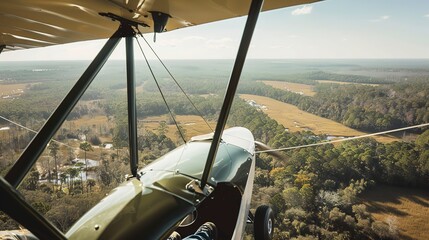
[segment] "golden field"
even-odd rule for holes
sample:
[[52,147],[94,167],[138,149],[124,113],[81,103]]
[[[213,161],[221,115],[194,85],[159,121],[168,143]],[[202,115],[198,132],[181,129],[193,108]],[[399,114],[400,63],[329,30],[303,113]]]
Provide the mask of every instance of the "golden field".
[[87,115],[85,115],[85,116],[76,120],[66,121],[64,124],[64,126],[68,128],[70,125],[70,123],[72,127],[83,128],[91,128],[95,126],[103,125],[108,123],[108,121],[107,117],[103,115],[99,115],[91,117]]
[[368,206],[368,209],[376,220],[385,221],[394,221],[399,230],[399,234],[398,239],[413,239],[424,240],[429,239],[429,223],[428,219],[429,213],[429,192],[422,189],[409,188],[380,185],[369,191],[362,196],[364,204]]
[[379,84],[360,83],[346,82],[337,81],[325,80],[315,80],[319,83],[336,84],[353,84],[362,85],[375,86],[379,86]]
[[294,83],[279,81],[261,81],[265,84],[273,87],[279,89],[297,93],[302,93],[302,95],[309,96],[313,96],[317,93],[313,91],[313,86],[305,84]]
[[[189,140],[191,137],[204,134],[211,133],[212,131],[207,125],[201,117],[196,115],[177,115],[176,120],[180,126],[182,126],[186,131],[186,140]],[[142,124],[144,128],[151,131],[156,132],[158,127],[160,126],[160,122],[169,120],[169,115],[164,115],[162,116],[157,116],[145,118],[141,124]],[[177,141],[178,137],[176,134],[177,130],[176,125],[175,127],[174,123],[168,125],[168,132],[165,134],[170,138]],[[216,122],[208,122],[213,130],[216,126]]]
[[[293,132],[309,130],[317,134],[324,134],[334,136],[344,136],[346,137],[362,135],[366,133],[352,129],[334,121],[300,110],[296,106],[278,101],[271,98],[254,95],[245,94],[241,94],[240,98],[247,100],[254,100],[258,104],[266,106],[267,108],[264,112],[269,116]],[[397,138],[389,136],[376,136],[375,139],[381,142],[390,142],[398,140]]]
[[[206,124],[201,117],[194,115],[177,115],[176,120],[180,126],[182,126],[186,131],[187,140],[194,136],[204,134],[211,133],[212,131]],[[114,122],[108,121],[107,117],[103,115],[98,115],[93,117],[87,116],[76,120],[66,121],[62,127],[75,129],[78,128],[82,129],[91,128],[98,132],[99,126],[107,127],[107,129],[114,128]],[[144,129],[156,132],[160,125],[161,121],[166,121],[170,118],[169,115],[163,115],[161,116],[155,116],[142,119],[144,120],[139,120],[139,131]],[[168,125],[168,132],[165,134],[172,139],[177,141],[176,131],[177,133],[177,129],[174,123]],[[110,142],[113,140],[110,138],[106,138],[100,135],[100,140],[103,142]],[[216,124],[216,122],[208,122],[214,131]]]
[[0,84],[0,97],[1,97],[9,95],[13,95],[22,93],[22,91],[26,89],[28,84]]

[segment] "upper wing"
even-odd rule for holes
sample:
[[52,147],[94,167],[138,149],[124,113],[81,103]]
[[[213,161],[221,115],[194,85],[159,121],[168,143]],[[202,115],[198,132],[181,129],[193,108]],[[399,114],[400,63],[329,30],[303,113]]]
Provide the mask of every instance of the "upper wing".
[[[123,18],[148,25],[150,27],[140,28],[143,33],[152,32],[154,27],[150,11],[163,12],[171,16],[166,27],[168,31],[190,26],[246,15],[250,4],[250,0],[0,0],[0,48],[7,50],[12,50],[39,47],[88,40],[109,38],[118,27],[118,23],[99,15],[99,13],[112,13]],[[263,11],[314,2],[320,0],[265,0]]]

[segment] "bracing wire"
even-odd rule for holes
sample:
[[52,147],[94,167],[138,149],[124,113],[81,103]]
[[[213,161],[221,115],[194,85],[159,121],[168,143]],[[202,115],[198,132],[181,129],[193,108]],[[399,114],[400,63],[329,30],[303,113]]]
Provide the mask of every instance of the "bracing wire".
[[38,132],[22,125],[18,123],[6,118],[2,116],[0,116],[0,118],[4,120],[17,126],[29,131],[37,134]]
[[203,120],[208,127],[209,127],[211,131],[215,131],[213,129],[206,120],[203,116],[203,115],[198,109],[190,98],[172,74],[164,63],[154,50],[149,43],[144,37],[142,33],[137,29],[139,34],[148,46],[167,72],[171,78],[176,84],[182,92],[186,97],[196,111]]
[[357,139],[386,134],[396,132],[402,131],[410,129],[419,128],[429,126],[429,123],[425,123],[423,124],[415,125],[407,127],[401,128],[385,131],[368,134],[353,137],[342,139],[335,140],[304,145],[289,147],[274,149],[264,150],[254,152],[256,153],[262,153],[273,152],[290,150],[303,148],[317,146],[335,143],[349,141]]
[[[26,130],[34,133],[37,134],[38,132],[32,129],[18,123],[2,116],[0,116],[0,118],[10,123]],[[65,143],[58,141],[54,139],[51,139],[51,141],[53,141],[59,144],[67,147],[73,149],[75,149],[76,148]],[[87,155],[97,156],[98,157],[97,155],[93,154],[87,152]]]
[[170,108],[162,91],[156,77],[144,52],[142,48],[140,43],[137,38],[136,38],[138,45],[145,60],[151,74],[155,82],[163,100],[169,112],[172,119],[175,124],[182,139],[186,144],[186,140],[182,131],[175,118],[173,113]]

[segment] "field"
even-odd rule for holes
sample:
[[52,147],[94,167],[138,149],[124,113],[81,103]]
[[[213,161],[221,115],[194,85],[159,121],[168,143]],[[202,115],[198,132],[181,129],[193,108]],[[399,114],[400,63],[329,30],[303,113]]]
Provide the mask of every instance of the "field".
[[373,84],[361,83],[345,82],[338,81],[322,80],[315,80],[319,83],[323,83],[336,84],[355,84],[364,85],[375,86],[379,86],[379,84]]
[[[186,132],[186,139],[188,140],[193,136],[205,134],[213,132],[205,123],[201,117],[194,115],[177,115],[176,120],[180,126],[184,128]],[[156,129],[160,126],[160,122],[165,121],[170,117],[166,115],[158,116],[145,118],[142,123],[145,129],[155,132],[157,131]],[[179,137],[176,135],[177,129],[174,123],[168,125],[168,132],[165,134],[170,138],[177,141]],[[213,130],[217,124],[214,122],[209,122],[209,123]]]
[[0,84],[0,98],[2,98],[9,95],[20,95],[26,88],[27,84]]
[[[114,128],[114,123],[108,120],[106,116],[102,115],[98,115],[93,117],[88,116],[75,120],[67,121],[63,124],[63,128],[72,129],[78,129],[84,130],[90,128],[95,132],[98,133],[102,130],[102,134],[97,134],[102,142],[112,142],[112,137],[109,135],[103,135],[109,131],[109,129]],[[201,117],[194,115],[177,115],[176,119],[179,125],[185,129],[185,135],[187,140],[194,136],[213,132],[205,123]],[[162,121],[168,121],[170,115],[168,115],[149,117],[139,121],[139,131],[143,131],[143,129],[152,131],[156,133]],[[167,125],[167,136],[175,141],[177,141],[179,137],[176,133],[177,129],[173,122]],[[214,122],[209,122],[209,123],[213,130],[217,124]],[[74,146],[78,147],[77,143],[68,143]]]
[[108,122],[107,116],[99,115],[92,117],[85,115],[85,116],[79,119],[70,121],[66,121],[64,124],[66,127],[68,124],[72,124],[72,126],[77,126],[80,128],[84,128],[97,126],[105,124],[109,123]]
[[[144,88],[143,85],[136,86],[136,90],[135,88],[136,93],[142,93],[144,92]],[[119,89],[119,91],[123,92],[127,92],[127,88],[122,88],[124,89]]]
[[[82,130],[88,129],[92,129],[98,136],[103,143],[106,142],[111,142],[113,138],[109,135],[107,135],[110,129],[114,127],[114,123],[110,121],[108,121],[107,117],[103,115],[97,115],[92,117],[87,115],[79,119],[70,121],[66,121],[63,125],[63,128],[72,129],[72,130],[78,128]],[[105,136],[110,136],[108,137]]]
[[[362,135],[366,133],[352,129],[334,121],[308,113],[297,108],[296,106],[278,101],[271,98],[254,95],[242,94],[239,97],[246,100],[254,100],[258,104],[266,106],[267,108],[264,112],[269,116],[287,128],[292,132],[307,130],[309,130],[317,134],[325,134],[331,136],[344,136],[346,137]],[[388,136],[376,136],[375,139],[381,142],[390,142],[398,140],[396,138]]]
[[399,239],[429,239],[429,223],[428,219],[429,213],[429,192],[425,190],[410,188],[387,186],[378,186],[374,189],[370,190],[363,195],[364,202],[368,207],[374,218],[381,221],[394,221],[399,229]]
[[313,96],[317,93],[313,91],[313,86],[305,84],[294,83],[279,81],[261,81],[265,84],[282,90],[286,90],[292,92],[297,93],[308,96]]

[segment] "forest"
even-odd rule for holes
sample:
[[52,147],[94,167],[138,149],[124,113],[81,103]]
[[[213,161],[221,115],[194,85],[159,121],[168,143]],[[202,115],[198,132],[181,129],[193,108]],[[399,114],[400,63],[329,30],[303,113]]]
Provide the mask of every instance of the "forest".
[[311,97],[281,90],[259,83],[252,84],[248,83],[241,86],[240,91],[242,93],[252,94],[270,97],[283,102],[295,105],[302,110],[339,122],[349,127],[360,130],[371,132],[381,131],[419,124],[425,123],[429,121],[429,102],[426,97],[429,96],[429,78],[418,78],[387,85],[374,86],[351,84],[347,85],[339,84],[319,84],[315,85],[316,94]]
[[[396,142],[389,144],[383,144],[371,139],[354,140],[338,145],[330,144],[313,148],[304,148],[282,153],[282,159],[263,154],[258,156],[254,191],[253,206],[270,203],[276,213],[276,239],[294,238],[301,239],[331,239],[335,238],[350,239],[374,238],[385,239],[398,237],[398,230],[384,222],[374,220],[359,199],[359,195],[376,184],[386,184],[413,187],[428,187],[429,177],[429,131],[426,131],[413,142]],[[97,179],[85,181],[79,180],[78,172],[74,169],[69,157],[60,161],[70,168],[59,175],[64,185],[54,187],[54,177],[43,183],[39,182],[40,173],[36,170],[31,171],[19,190],[31,204],[61,229],[65,230],[114,186],[123,181],[123,175],[128,172],[126,149],[116,154],[103,154],[99,157],[102,164],[95,169]],[[236,98],[228,124],[230,126],[244,126],[252,131],[256,139],[267,143],[274,148],[300,145],[318,142],[323,138],[310,132],[288,133],[284,128],[265,114]],[[146,153],[141,155],[141,162],[146,163],[175,147],[175,143],[164,135],[161,126],[158,132],[146,132],[139,136],[139,151]],[[18,227],[3,215],[1,215],[1,229],[12,229]],[[51,148],[48,154],[55,159],[57,152]],[[119,130],[113,130],[114,138],[121,138]],[[119,123],[115,128],[121,128]],[[67,192],[61,191],[67,187]]]
[[[401,141],[390,143],[381,143],[369,138],[281,152],[279,157],[258,153],[252,209],[261,204],[269,204],[275,210],[275,239],[402,239],[399,227],[394,221],[379,221],[374,218],[360,197],[364,193],[381,184],[426,189],[429,185],[429,130],[422,129],[415,141]],[[60,142],[76,142],[78,151],[51,143],[40,160],[38,166],[30,172],[19,189],[26,200],[60,229],[65,232],[84,213],[124,179],[124,175],[129,173],[127,146],[126,97],[122,83],[111,80],[106,84],[97,84],[87,92],[69,116],[67,120],[78,120],[84,117],[105,116],[111,124],[107,127],[95,126],[84,128],[63,126],[54,138]],[[309,97],[273,88],[249,78],[241,83],[238,93],[247,93],[270,97],[297,106],[301,109],[339,122],[350,127],[371,132],[429,122],[429,80],[425,77],[410,78],[406,81],[390,82],[382,79],[346,74],[336,74],[325,71],[315,71],[288,76],[299,82],[312,83],[317,95]],[[50,79],[27,86],[29,90],[18,99],[0,101],[0,115],[9,118],[35,130],[40,128],[56,106],[70,83]],[[258,140],[275,148],[304,145],[323,141],[326,137],[308,131],[290,132],[263,112],[236,97],[227,125],[247,127]],[[167,98],[174,115],[196,115],[200,113],[207,119],[216,121],[222,101],[222,91],[226,81],[213,81],[211,77],[201,80],[187,79],[184,87],[200,112],[195,110],[177,89],[165,83],[168,94]],[[155,131],[139,131],[138,142],[140,168],[173,149],[181,143],[166,136],[166,122],[161,122]],[[11,125],[9,132],[0,133],[0,170],[2,177],[35,134]],[[143,79],[140,83],[143,91],[137,98],[138,119],[167,114],[168,111],[158,93],[154,92],[154,84]],[[74,161],[78,152],[97,160],[100,164],[96,166],[88,166]],[[0,229],[17,229],[18,225],[0,211]],[[323,79],[367,83],[380,83],[380,85],[344,84],[320,84],[315,81]],[[95,148],[102,148],[105,138],[112,140],[113,150],[98,150],[95,155]],[[248,228],[246,239],[250,239],[252,229]],[[90,171],[94,173],[93,178],[86,178]],[[87,138],[87,142],[80,139],[83,134]],[[0,120],[1,125],[8,125],[6,121]]]
[[[360,200],[359,195],[377,184],[386,184],[399,186],[428,188],[429,178],[429,129],[414,142],[396,142],[388,144],[379,143],[372,139],[355,140],[336,145],[330,144],[313,148],[304,148],[283,153],[283,158],[279,159],[266,155],[258,155],[253,206],[269,202],[277,214],[276,218],[278,226],[275,239],[400,239],[397,227],[392,224],[374,220],[364,204]],[[284,131],[283,127],[260,112],[244,106],[237,107],[231,117],[231,123],[249,128],[254,134],[256,139],[268,142],[272,148],[303,145],[319,141],[311,132],[302,132],[295,134]]]

